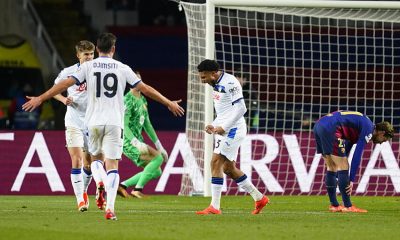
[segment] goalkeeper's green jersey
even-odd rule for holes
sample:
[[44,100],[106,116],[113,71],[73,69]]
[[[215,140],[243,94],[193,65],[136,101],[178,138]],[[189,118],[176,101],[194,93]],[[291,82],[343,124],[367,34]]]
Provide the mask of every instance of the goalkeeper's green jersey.
[[124,121],[124,139],[131,141],[130,140],[134,137],[143,142],[144,140],[142,135],[142,131],[145,130],[148,135],[153,142],[157,141],[157,136],[150,122],[149,117],[147,106],[147,101],[145,97],[141,95],[138,97],[134,96],[130,91],[124,97],[125,112]]

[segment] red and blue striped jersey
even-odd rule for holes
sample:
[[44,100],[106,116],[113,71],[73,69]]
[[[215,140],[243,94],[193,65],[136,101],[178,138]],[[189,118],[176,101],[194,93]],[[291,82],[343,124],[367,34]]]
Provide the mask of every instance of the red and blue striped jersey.
[[[362,113],[353,111],[338,111],[329,114],[323,117],[324,121],[319,122],[326,130],[330,132],[334,132],[336,138],[347,140],[347,143],[351,145],[357,144],[353,155],[350,172],[350,181],[354,181],[356,173],[360,164],[361,156],[366,144],[371,140],[374,129],[374,125],[370,119]],[[347,149],[352,149],[349,145]]]

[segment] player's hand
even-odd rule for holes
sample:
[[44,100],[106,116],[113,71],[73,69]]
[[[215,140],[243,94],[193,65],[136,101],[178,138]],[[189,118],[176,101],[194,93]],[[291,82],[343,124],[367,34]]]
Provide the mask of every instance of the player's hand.
[[205,131],[209,134],[215,133],[214,132],[214,126],[210,125],[208,125],[205,127]]
[[348,186],[346,188],[346,192],[350,197],[351,195],[353,186],[353,182],[350,181]]
[[73,98],[71,97],[66,97],[68,98],[64,98],[63,102],[66,106],[70,106],[73,102]]
[[226,132],[225,131],[222,127],[218,126],[214,128],[213,132],[216,134],[222,135]]
[[155,144],[157,150],[160,151],[161,154],[164,160],[164,162],[167,162],[169,158],[168,155],[168,154],[162,145],[160,141],[161,140],[157,140],[154,144]]
[[139,146],[140,142],[136,137],[133,137],[131,141],[130,142],[130,143],[132,146],[137,148]]
[[179,103],[183,100],[180,99],[180,100],[171,101],[171,102],[168,107],[169,110],[176,116],[181,116],[179,117],[183,116],[185,111],[184,110],[180,105],[179,107]]
[[26,98],[30,100],[23,104],[22,108],[24,111],[28,111],[31,112],[41,105],[43,101],[42,100],[40,97],[26,96]]
[[163,158],[164,162],[168,162],[169,158],[167,151],[162,147],[163,148],[157,149],[160,151]]

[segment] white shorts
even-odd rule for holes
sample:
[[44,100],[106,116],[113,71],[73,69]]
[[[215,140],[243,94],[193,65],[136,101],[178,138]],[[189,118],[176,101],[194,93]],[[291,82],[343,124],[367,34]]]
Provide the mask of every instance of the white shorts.
[[232,161],[236,161],[236,159],[238,154],[238,150],[247,133],[247,129],[245,124],[241,124],[240,126],[236,126],[232,128],[229,132],[222,135],[215,134],[214,137],[214,153],[224,155],[228,160]]
[[86,152],[88,149],[88,138],[87,131],[82,129],[67,126],[65,131],[66,143],[66,147],[80,147],[84,149]]
[[93,155],[97,155],[103,153],[105,158],[115,160],[120,160],[122,155],[123,145],[123,141],[122,130],[119,126],[109,125],[98,125],[96,126],[92,126],[88,127],[89,131],[89,152]]

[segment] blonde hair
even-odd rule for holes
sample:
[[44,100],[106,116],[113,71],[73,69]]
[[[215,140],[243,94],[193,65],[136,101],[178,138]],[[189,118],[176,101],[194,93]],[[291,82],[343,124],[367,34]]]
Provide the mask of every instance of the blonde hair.
[[95,45],[91,42],[86,40],[82,40],[80,41],[75,45],[75,49],[77,53],[85,51],[94,51],[95,49]]
[[389,122],[386,121],[376,124],[375,129],[379,131],[385,131],[385,136],[389,138],[393,138],[394,136],[394,130],[393,126]]

